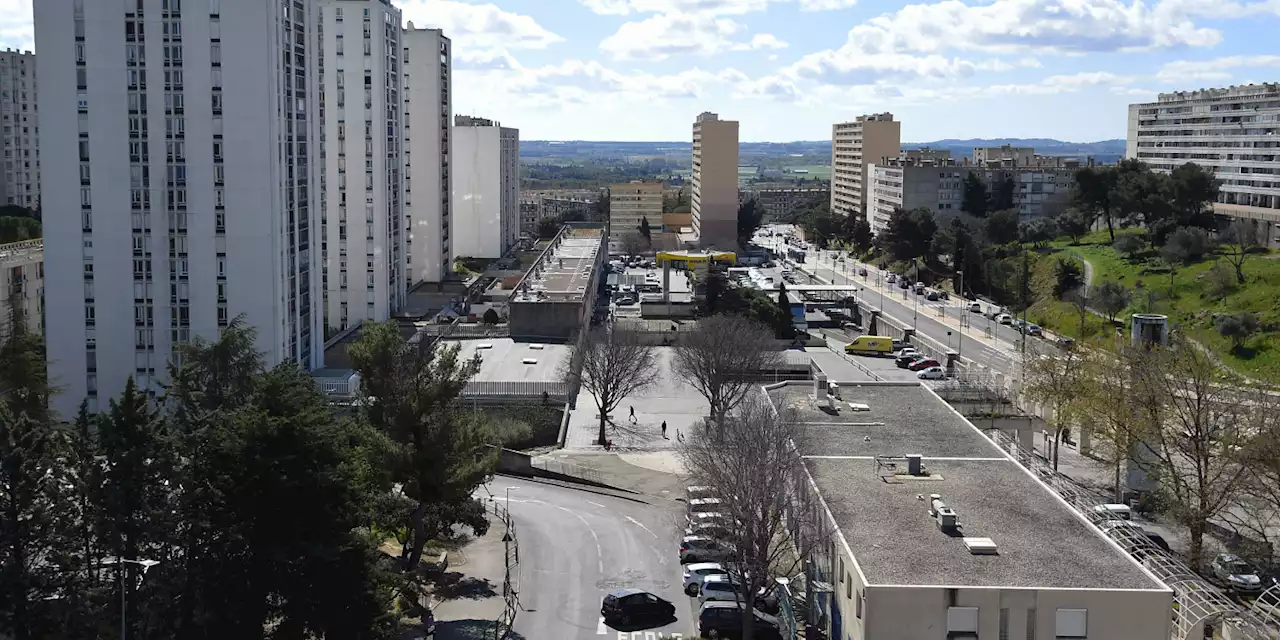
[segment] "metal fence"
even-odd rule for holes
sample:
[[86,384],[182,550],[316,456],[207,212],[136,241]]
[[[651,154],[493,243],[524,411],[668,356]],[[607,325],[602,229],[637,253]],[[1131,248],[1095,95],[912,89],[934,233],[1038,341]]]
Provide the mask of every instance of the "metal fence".
[[573,463],[551,458],[536,458],[531,461],[532,466],[537,469],[568,476],[599,484],[605,484],[599,471],[594,469]]
[[504,573],[503,588],[504,608],[495,621],[493,632],[493,640],[503,640],[511,634],[517,613],[520,609],[519,598],[519,548],[516,527],[507,505],[493,498],[489,503],[489,511],[503,523],[505,528],[504,542]]
[[503,397],[541,398],[545,395],[548,400],[563,403],[569,396],[569,385],[562,382],[495,381],[473,381],[466,384],[461,396],[465,399]]

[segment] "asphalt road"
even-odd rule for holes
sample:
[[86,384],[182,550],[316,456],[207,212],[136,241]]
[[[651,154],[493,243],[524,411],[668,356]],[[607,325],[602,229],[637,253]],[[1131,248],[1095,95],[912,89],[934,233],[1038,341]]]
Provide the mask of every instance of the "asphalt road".
[[[634,638],[656,637],[659,632],[691,637],[696,626],[695,611],[696,600],[683,595],[679,553],[678,520],[683,514],[681,503],[647,504],[549,484],[499,477],[490,486],[498,502],[505,501],[505,488],[510,486],[510,511],[515,522],[520,554],[519,600],[523,610],[517,613],[513,631],[528,639],[553,638],[567,640],[631,637],[618,632],[643,631]],[[676,604],[676,622],[640,629],[614,629],[605,625],[599,613],[602,599],[613,588],[634,587],[654,593]]]

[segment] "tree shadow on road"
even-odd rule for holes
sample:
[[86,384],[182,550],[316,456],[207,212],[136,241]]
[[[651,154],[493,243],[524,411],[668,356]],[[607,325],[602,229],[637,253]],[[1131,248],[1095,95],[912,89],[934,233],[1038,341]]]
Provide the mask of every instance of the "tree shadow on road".
[[[495,622],[491,620],[466,619],[464,620],[442,621],[437,623],[436,627],[435,640],[490,640],[494,639]],[[525,636],[511,629],[505,637],[509,640],[526,640]]]
[[499,593],[495,589],[495,585],[487,579],[466,576],[458,572],[447,572],[433,579],[433,595],[442,600],[467,599],[475,600],[498,597]]

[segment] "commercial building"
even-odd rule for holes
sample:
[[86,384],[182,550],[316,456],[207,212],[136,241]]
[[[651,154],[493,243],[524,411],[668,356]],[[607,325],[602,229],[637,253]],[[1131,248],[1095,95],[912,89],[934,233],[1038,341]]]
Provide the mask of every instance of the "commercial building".
[[610,234],[611,238],[618,238],[631,232],[638,232],[642,222],[647,222],[650,232],[658,232],[662,230],[663,216],[664,184],[659,181],[638,181],[609,185],[609,214]]
[[763,218],[765,222],[779,222],[787,219],[797,211],[818,201],[827,201],[830,196],[829,187],[822,184],[799,186],[792,184],[780,184],[758,183],[745,188],[741,197],[744,202],[749,198],[754,198],[763,210]]
[[1168,173],[1184,163],[1195,162],[1212,171],[1219,180],[1219,198],[1213,209],[1220,215],[1256,221],[1263,244],[1280,249],[1280,82],[1159,94],[1157,102],[1129,105],[1126,157],[1140,159],[1156,170]]
[[7,49],[0,53],[0,111],[3,115],[3,133],[0,138],[4,156],[4,170],[0,177],[0,203],[31,208],[40,207],[40,163],[37,145],[39,130],[39,120],[37,108],[37,85],[35,56],[31,52]]
[[861,383],[841,386],[834,400],[814,383],[775,386],[766,393],[777,408],[796,412],[794,418],[804,426],[797,445],[820,505],[819,524],[826,534],[811,559],[815,597],[829,639],[917,640],[921,638],[998,638],[1012,640],[1083,638],[1124,638],[1128,640],[1166,640],[1171,635],[1173,592],[1080,513],[921,383]]
[[44,258],[43,244],[39,239],[0,245],[0,316],[0,337],[11,336],[17,327],[26,332],[42,334],[44,330]]
[[901,132],[901,122],[894,120],[892,113],[884,113],[859,116],[853,121],[833,125],[832,140],[832,171],[830,208],[833,214],[844,216],[867,216],[870,208],[871,177],[869,166],[887,157],[896,157],[900,154]]
[[504,127],[494,121],[466,116],[456,116],[452,134],[452,212],[451,231],[453,255],[457,257],[501,258],[516,242],[519,232],[519,145],[517,129]]
[[738,121],[720,120],[716,113],[704,112],[698,116],[693,126],[691,212],[692,227],[700,245],[704,247],[736,248],[737,237],[739,126]]
[[[43,164],[61,169],[42,173],[49,378],[61,388],[51,407],[64,417],[74,415],[82,400],[97,412],[134,377],[142,390],[157,391],[176,347],[197,337],[213,339],[238,316],[256,331],[257,347],[268,366],[290,361],[310,370],[321,365],[323,328],[320,304],[319,111],[317,32],[321,17],[315,0],[284,3],[238,0],[181,3],[42,0],[33,4],[42,129],[38,144]],[[78,167],[79,189],[67,188],[70,167]]]
[[588,326],[602,275],[604,261],[607,255],[607,234],[603,224],[571,224],[564,226],[515,286],[514,294],[509,299],[509,328],[511,337],[516,340],[564,341],[569,339]]
[[439,29],[417,28],[410,21],[402,34],[403,55],[404,135],[405,212],[408,225],[406,240],[407,278],[410,286],[423,282],[442,282],[451,272],[451,164],[450,160],[452,104],[451,97],[451,42]]
[[318,0],[318,64],[321,107],[321,165],[320,196],[325,334],[329,335],[365,321],[383,322],[402,307],[407,290],[404,211],[404,166],[401,76],[401,10],[382,0]]
[[1012,205],[1023,222],[1041,216],[1056,216],[1069,205],[1079,162],[1060,158],[1033,155],[1023,158],[1024,166],[1014,165],[1014,160],[990,161],[980,164],[965,159],[917,160],[904,156],[885,159],[871,166],[871,201],[868,211],[868,218],[873,234],[883,232],[894,209],[909,210],[922,207],[938,212],[958,212],[962,210],[964,183],[969,173],[975,173],[991,190],[1004,181],[1013,181]]

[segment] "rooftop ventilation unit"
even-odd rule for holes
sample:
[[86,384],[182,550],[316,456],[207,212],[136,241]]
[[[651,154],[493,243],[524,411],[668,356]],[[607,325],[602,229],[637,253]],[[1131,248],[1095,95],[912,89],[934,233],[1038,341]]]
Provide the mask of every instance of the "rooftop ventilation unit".
[[923,475],[922,454],[909,454],[906,456],[908,465],[908,474],[915,476]]
[[976,555],[998,555],[997,547],[995,543],[991,538],[983,537],[964,537],[963,542],[971,554]]
[[958,530],[959,526],[959,521],[957,512],[942,501],[940,494],[930,494],[930,515],[935,518],[937,524],[940,529],[945,532],[954,532]]

